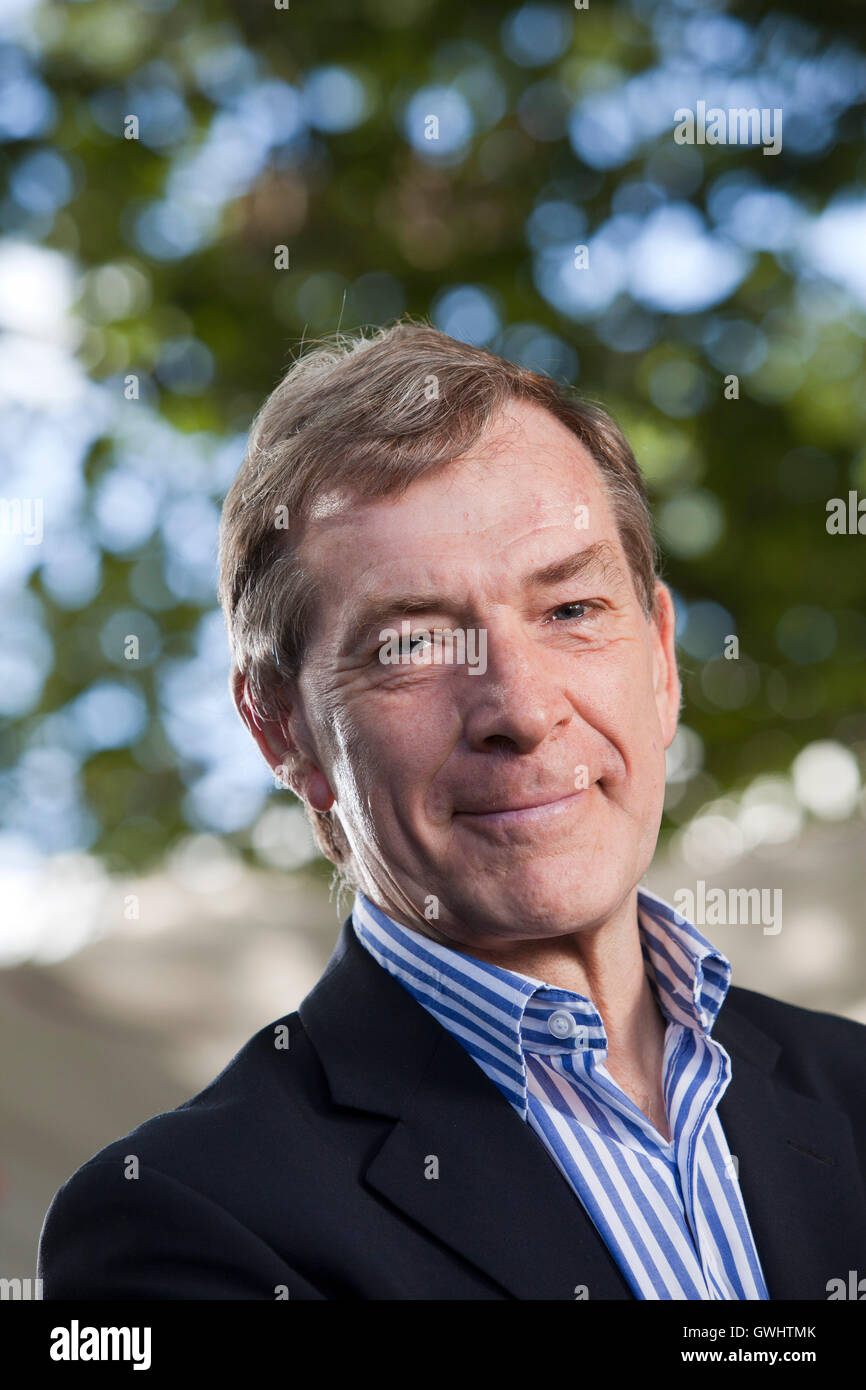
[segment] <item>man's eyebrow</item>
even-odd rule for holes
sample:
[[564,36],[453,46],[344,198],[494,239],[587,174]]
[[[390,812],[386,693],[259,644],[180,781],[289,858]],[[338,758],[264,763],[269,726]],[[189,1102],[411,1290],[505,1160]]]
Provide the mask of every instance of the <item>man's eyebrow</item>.
[[598,541],[569,555],[531,572],[523,581],[524,587],[549,586],[595,573],[614,580],[622,580],[624,576],[620,567],[616,562],[613,549],[607,541]]
[[[431,590],[374,597],[361,604],[357,610],[349,615],[340,649],[345,652],[354,649],[371,631],[380,629],[397,617],[446,609],[454,603],[439,591]],[[523,577],[520,585],[525,589],[547,587],[595,574],[601,574],[609,580],[623,582],[625,577],[615,558],[613,549],[607,541],[599,541],[559,559],[536,568]]]

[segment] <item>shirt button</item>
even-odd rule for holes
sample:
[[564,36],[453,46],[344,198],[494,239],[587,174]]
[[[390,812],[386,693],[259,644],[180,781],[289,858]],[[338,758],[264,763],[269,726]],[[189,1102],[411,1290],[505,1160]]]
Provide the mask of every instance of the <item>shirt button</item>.
[[552,1012],[548,1019],[548,1029],[553,1036],[561,1040],[574,1036],[579,1030],[572,1015],[564,1009]]

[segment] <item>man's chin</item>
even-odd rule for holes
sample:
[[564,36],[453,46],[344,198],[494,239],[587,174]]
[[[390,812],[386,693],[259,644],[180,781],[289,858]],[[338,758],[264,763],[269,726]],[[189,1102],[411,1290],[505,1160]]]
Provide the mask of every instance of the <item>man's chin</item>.
[[614,875],[602,881],[597,877],[589,883],[586,875],[554,867],[545,872],[543,868],[521,865],[513,875],[506,873],[486,882],[483,877],[471,886],[465,898],[448,893],[448,908],[457,920],[469,927],[477,939],[540,940],[599,927],[612,918],[635,886]]

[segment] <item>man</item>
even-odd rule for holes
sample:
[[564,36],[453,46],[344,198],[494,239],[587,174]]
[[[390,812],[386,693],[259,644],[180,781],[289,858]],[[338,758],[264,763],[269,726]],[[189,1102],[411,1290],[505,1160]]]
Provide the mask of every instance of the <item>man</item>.
[[829,1281],[866,1262],[866,1028],[731,986],[729,962],[689,923],[639,885],[653,857],[663,806],[666,749],[675,735],[680,702],[671,593],[658,578],[644,486],[629,446],[608,416],[534,374],[410,321],[367,337],[325,345],[297,361],[261,410],[222,518],[221,593],[233,649],[233,698],[266,760],[305,802],[322,848],[357,895],[327,970],[297,1012],[259,1032],[205,1090],[173,1112],[152,1118],[86,1163],[55,1196],[42,1233],[39,1268],[46,1298],[541,1299],[826,1299]]

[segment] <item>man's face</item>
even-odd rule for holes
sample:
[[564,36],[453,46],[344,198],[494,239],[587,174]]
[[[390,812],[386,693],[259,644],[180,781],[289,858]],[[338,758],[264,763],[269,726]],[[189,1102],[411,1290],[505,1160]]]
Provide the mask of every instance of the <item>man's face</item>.
[[[641,609],[597,466],[575,436],[539,406],[513,401],[467,456],[413,484],[401,498],[357,502],[330,498],[305,530],[300,558],[322,587],[316,627],[298,683],[290,733],[305,754],[302,777],[324,778],[363,874],[363,891],[393,916],[444,941],[478,947],[559,935],[600,925],[625,902],[652,860],[662,811],[666,748],[674,735],[679,704],[670,595],[659,585],[660,618],[650,622]],[[381,662],[382,632],[408,617],[411,630],[462,629],[486,640],[486,669],[423,658],[423,644],[412,663]],[[580,556],[583,572],[558,577],[537,572]],[[406,596],[423,595],[423,608],[407,613]]]

